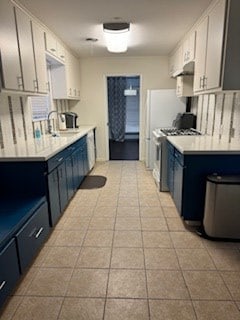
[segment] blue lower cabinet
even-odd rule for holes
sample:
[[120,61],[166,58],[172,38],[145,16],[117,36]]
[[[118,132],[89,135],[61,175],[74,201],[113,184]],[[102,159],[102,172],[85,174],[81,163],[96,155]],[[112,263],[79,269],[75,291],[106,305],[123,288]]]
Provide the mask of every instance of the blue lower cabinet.
[[49,234],[50,230],[47,203],[46,202],[40,206],[33,215],[28,221],[19,231],[16,235],[16,239],[19,258],[20,268],[22,274],[24,271],[31,262],[46,239]]
[[58,180],[58,171],[56,167],[47,177],[48,185],[48,197],[49,201],[50,217],[50,222],[51,226],[54,226],[57,222],[59,219],[61,214],[60,201],[59,195]]
[[67,189],[68,201],[73,197],[74,193],[74,189],[73,174],[72,156],[69,156],[65,161],[66,169],[66,173]]
[[20,277],[20,272],[19,268],[17,252],[15,239],[12,239],[2,250],[0,253],[0,307],[4,302],[15,286],[17,282]]
[[68,203],[68,197],[67,182],[66,169],[66,165],[64,161],[58,168],[58,185],[59,191],[60,209],[62,214],[63,212],[66,207]]

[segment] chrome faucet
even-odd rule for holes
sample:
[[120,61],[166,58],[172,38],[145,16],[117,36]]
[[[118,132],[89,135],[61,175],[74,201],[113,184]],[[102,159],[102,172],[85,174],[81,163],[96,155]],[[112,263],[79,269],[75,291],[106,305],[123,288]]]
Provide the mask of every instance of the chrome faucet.
[[59,115],[62,122],[66,121],[65,120],[65,119],[62,113],[57,112],[59,111],[54,110],[49,112],[47,117],[48,129],[48,133],[51,134],[52,134],[52,126],[50,120],[50,115],[53,113],[57,113],[57,115]]

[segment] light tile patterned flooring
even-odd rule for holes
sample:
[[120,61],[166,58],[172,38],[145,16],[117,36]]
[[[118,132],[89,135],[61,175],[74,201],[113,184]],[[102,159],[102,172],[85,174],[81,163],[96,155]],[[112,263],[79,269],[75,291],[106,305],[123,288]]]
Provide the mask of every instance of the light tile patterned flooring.
[[185,228],[168,193],[159,193],[149,171],[145,170],[144,164],[137,161],[114,161],[97,164],[91,174],[107,176],[106,185],[100,189],[78,191],[51,235],[3,311],[0,319],[25,320],[53,320],[57,319],[62,320],[135,320],[240,320],[240,243],[216,242],[205,240]]

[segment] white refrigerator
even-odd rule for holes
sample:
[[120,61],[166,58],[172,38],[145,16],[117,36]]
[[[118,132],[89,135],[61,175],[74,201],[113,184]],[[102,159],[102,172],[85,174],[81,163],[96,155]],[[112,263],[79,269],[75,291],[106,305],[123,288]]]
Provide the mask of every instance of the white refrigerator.
[[154,145],[152,131],[156,128],[172,127],[173,120],[177,117],[177,113],[181,113],[186,111],[186,98],[177,98],[175,89],[160,89],[158,90],[147,90],[146,109],[146,129],[145,133],[146,149],[146,165],[148,169],[153,169],[154,161]]

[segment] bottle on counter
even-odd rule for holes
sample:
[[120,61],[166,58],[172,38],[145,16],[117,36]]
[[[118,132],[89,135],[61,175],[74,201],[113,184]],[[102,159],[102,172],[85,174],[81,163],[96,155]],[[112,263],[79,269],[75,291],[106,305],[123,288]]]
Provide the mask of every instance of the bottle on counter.
[[38,126],[35,130],[34,135],[36,139],[40,139],[41,137],[41,132]]

